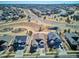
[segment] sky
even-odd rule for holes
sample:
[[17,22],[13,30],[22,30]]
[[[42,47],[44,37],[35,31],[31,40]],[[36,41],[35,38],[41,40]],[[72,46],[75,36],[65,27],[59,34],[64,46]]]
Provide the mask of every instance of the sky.
[[79,4],[79,1],[0,1],[0,4]]
[[79,1],[0,1],[0,4],[79,4]]

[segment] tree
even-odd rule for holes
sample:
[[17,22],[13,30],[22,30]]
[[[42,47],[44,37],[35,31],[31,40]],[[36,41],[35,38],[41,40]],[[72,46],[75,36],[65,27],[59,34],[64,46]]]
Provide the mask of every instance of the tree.
[[39,31],[39,32],[43,30],[42,29],[40,26]]
[[44,16],[44,19],[46,19],[46,16]]
[[28,35],[29,33],[29,36],[31,36],[33,32],[31,31],[29,31]]
[[52,48],[49,48],[49,51],[52,51]]
[[70,33],[70,29],[68,29],[68,33]]
[[68,23],[70,23],[71,22],[68,16],[67,20],[64,20]]
[[65,30],[64,28],[64,33],[67,32],[66,28]]
[[56,16],[53,17],[56,18]]
[[61,32],[59,32],[59,35],[61,35]]
[[28,14],[27,20],[28,18],[28,22],[32,21],[30,20],[31,18]]
[[62,18],[59,19],[62,20]]
[[74,16],[69,17],[72,19],[73,17]]
[[21,14],[21,15],[18,16],[22,18],[26,17],[26,15],[25,14]]
[[58,21],[58,19],[55,20]]
[[79,33],[76,31],[75,29],[75,33]]

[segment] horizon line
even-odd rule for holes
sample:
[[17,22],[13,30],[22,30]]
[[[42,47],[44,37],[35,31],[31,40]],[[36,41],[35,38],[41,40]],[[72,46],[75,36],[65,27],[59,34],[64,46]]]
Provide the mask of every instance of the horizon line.
[[79,1],[0,1],[0,4],[79,4]]

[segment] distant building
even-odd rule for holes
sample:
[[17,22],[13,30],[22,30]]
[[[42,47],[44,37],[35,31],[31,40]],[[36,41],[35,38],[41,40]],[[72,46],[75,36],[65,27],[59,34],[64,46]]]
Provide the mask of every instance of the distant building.
[[67,11],[66,10],[62,10],[62,12],[60,12],[60,16],[67,17],[68,15]]

